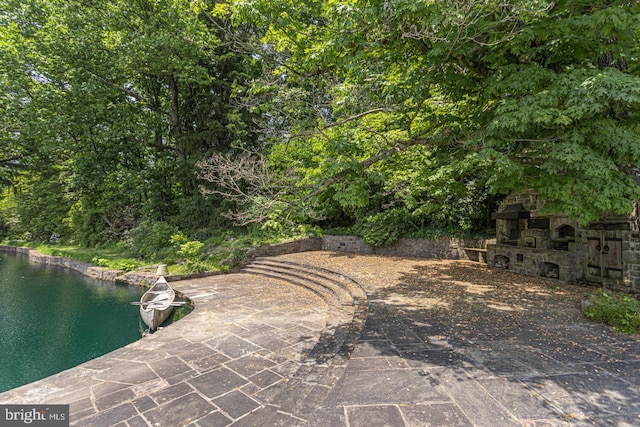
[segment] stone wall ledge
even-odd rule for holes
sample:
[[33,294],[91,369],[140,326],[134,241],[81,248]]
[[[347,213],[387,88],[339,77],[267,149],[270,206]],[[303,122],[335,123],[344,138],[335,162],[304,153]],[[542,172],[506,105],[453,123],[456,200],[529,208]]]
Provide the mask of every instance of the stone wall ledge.
[[455,238],[421,239],[401,238],[394,244],[386,246],[377,247],[367,244],[362,237],[345,235],[326,235],[322,237],[313,237],[272,245],[264,245],[250,250],[244,259],[243,264],[247,264],[258,257],[274,256],[307,251],[328,251],[365,254],[407,258],[469,260],[468,248],[486,249],[486,241],[456,239]]
[[450,238],[424,239],[406,238],[400,238],[395,244],[377,247],[367,244],[363,237],[349,236],[327,235],[322,237],[322,250],[368,254],[395,257],[430,259],[466,260],[470,259],[465,248],[485,248],[485,243],[481,241]]
[[303,252],[321,250],[323,249],[323,239],[316,237],[311,237],[302,239],[270,245],[262,245],[248,251],[244,258],[243,263],[247,264],[259,257],[275,256]]

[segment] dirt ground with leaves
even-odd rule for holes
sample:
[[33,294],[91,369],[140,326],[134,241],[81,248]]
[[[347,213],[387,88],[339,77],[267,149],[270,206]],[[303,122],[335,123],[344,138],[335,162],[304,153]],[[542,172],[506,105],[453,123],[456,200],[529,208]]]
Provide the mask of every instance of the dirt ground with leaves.
[[571,322],[584,320],[580,310],[581,303],[598,288],[594,285],[568,285],[552,279],[522,276],[508,271],[487,268],[486,264],[459,260],[427,260],[320,252],[287,255],[302,262],[306,261],[344,274],[359,281],[371,296],[373,301],[378,300],[403,312],[427,310],[433,315],[443,315],[451,321],[472,322],[480,317],[494,316],[505,321],[501,326],[517,325],[527,317],[535,318],[539,322],[550,316],[560,316]]

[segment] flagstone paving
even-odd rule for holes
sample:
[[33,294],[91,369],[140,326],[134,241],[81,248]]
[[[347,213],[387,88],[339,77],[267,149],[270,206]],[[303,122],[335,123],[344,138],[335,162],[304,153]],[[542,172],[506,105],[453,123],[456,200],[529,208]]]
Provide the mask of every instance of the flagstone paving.
[[[0,403],[70,403],[72,426],[344,426],[631,426],[640,425],[640,338],[613,333],[609,328],[589,322],[580,314],[580,304],[594,288],[560,284],[554,280],[529,278],[491,269],[479,263],[390,258],[323,252],[308,252],[270,258],[269,265],[277,265],[277,274],[248,269],[244,272],[171,283],[195,303],[195,308],[189,316],[128,346],[57,375],[1,394]],[[287,280],[284,264],[292,265],[291,280]]]

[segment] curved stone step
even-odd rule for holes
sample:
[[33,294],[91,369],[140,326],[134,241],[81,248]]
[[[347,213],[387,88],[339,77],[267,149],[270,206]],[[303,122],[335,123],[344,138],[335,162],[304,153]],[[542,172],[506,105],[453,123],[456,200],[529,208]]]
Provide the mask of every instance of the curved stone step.
[[326,304],[330,307],[341,307],[343,302],[339,296],[331,288],[326,286],[311,279],[308,279],[292,273],[281,272],[258,266],[251,265],[240,270],[243,273],[257,275],[286,282],[306,288],[323,299]]
[[314,360],[318,363],[324,363],[338,355],[344,360],[349,358],[364,326],[366,314],[366,294],[363,288],[354,280],[342,274],[326,269],[290,261],[271,258],[258,258],[243,268],[243,272],[286,281],[295,285],[305,287],[323,298],[329,309],[327,325],[323,331],[317,344],[308,356],[309,361]]
[[353,305],[354,298],[350,291],[342,286],[340,283],[330,276],[319,274],[313,270],[309,269],[304,266],[261,259],[257,259],[246,268],[250,271],[258,271],[263,272],[269,275],[273,275],[290,282],[298,282],[304,286],[310,283],[321,287],[332,293],[339,301],[340,305]]
[[300,275],[289,274],[273,270],[258,266],[250,265],[243,269],[242,272],[282,281],[302,287],[312,292],[321,298],[327,306],[327,323],[321,334],[321,342],[326,342],[328,336],[333,336],[341,326],[350,322],[353,315],[352,306],[343,304],[341,300],[330,287],[317,282],[309,278],[300,277]]
[[340,273],[318,266],[277,258],[264,258],[256,260],[265,264],[281,266],[285,266],[291,270],[308,273],[315,277],[319,277],[330,281],[331,285],[336,285],[345,290],[349,293],[349,304],[353,305],[354,309],[354,319],[359,326],[352,329],[361,332],[366,318],[367,294],[363,287],[354,279],[344,274]]
[[255,261],[265,265],[270,265],[283,268],[289,267],[299,271],[307,272],[317,277],[323,278],[332,281],[347,291],[352,299],[367,299],[366,293],[359,283],[345,275],[328,269],[312,265],[298,263],[287,260],[263,258],[259,258]]
[[247,266],[241,271],[248,273],[285,281],[310,290],[323,299],[328,306],[328,321],[316,345],[307,356],[309,362],[325,363],[340,353],[341,358],[348,359],[353,349],[363,327],[360,320],[365,306],[366,301],[359,296],[356,300],[335,278],[339,277],[335,273],[333,278],[326,274],[320,274],[315,270],[304,265],[292,263],[281,263],[259,258]]
[[360,336],[365,324],[367,308],[367,298],[365,290],[358,282],[342,274],[320,267],[274,258],[256,258],[241,270],[243,272],[286,281],[292,284],[306,288],[323,298],[329,309],[327,324],[314,348],[310,351],[301,367],[290,377],[286,384],[278,393],[278,398],[273,400],[274,404],[270,408],[270,415],[265,417],[260,425],[277,425],[272,423],[284,415],[293,416],[298,419],[306,419],[322,402],[330,389],[328,385],[335,382],[342,374]]

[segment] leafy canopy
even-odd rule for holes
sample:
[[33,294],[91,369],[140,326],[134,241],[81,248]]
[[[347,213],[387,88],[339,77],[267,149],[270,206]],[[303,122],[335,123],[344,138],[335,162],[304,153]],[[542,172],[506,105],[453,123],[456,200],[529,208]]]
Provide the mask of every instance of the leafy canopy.
[[[255,59],[232,52],[225,46],[224,22],[213,19],[199,3],[188,0],[134,1],[111,0],[99,2],[48,0],[0,1],[0,52],[3,62],[0,78],[2,89],[0,127],[0,186],[11,186],[20,193],[46,192],[52,175],[39,172],[64,165],[65,175],[57,187],[58,200],[53,223],[40,227],[92,243],[120,238],[145,219],[171,221],[191,231],[220,221],[217,215],[208,215],[221,200],[208,200],[199,194],[195,164],[212,153],[227,151],[235,145],[250,146],[256,140],[250,125],[250,114],[231,101],[256,71]],[[24,212],[24,227],[29,228],[30,213]]]
[[446,213],[436,207],[460,203],[474,195],[535,189],[550,201],[550,209],[561,210],[587,223],[603,212],[631,213],[634,200],[639,200],[640,118],[639,38],[640,34],[640,1],[570,1],[424,0],[372,2],[368,0],[292,1],[243,0],[231,2],[230,12],[237,23],[251,23],[256,27],[255,51],[271,68],[254,86],[253,101],[269,113],[263,129],[273,138],[275,167],[298,168],[302,198],[318,195],[325,213],[361,216],[401,207],[419,216],[455,218],[455,212]]
[[502,194],[527,189],[539,190],[553,209],[564,211],[587,223],[603,212],[629,213],[640,196],[640,0],[512,0],[301,0],[152,0],[87,2],[80,0],[4,0],[0,2],[0,145],[0,187],[13,187],[10,217],[19,232],[34,232],[42,237],[58,230],[90,243],[123,238],[149,220],[193,231],[228,225],[223,215],[246,223],[263,222],[278,230],[285,222],[354,227],[374,240],[432,229],[472,231],[486,227],[486,222]]

